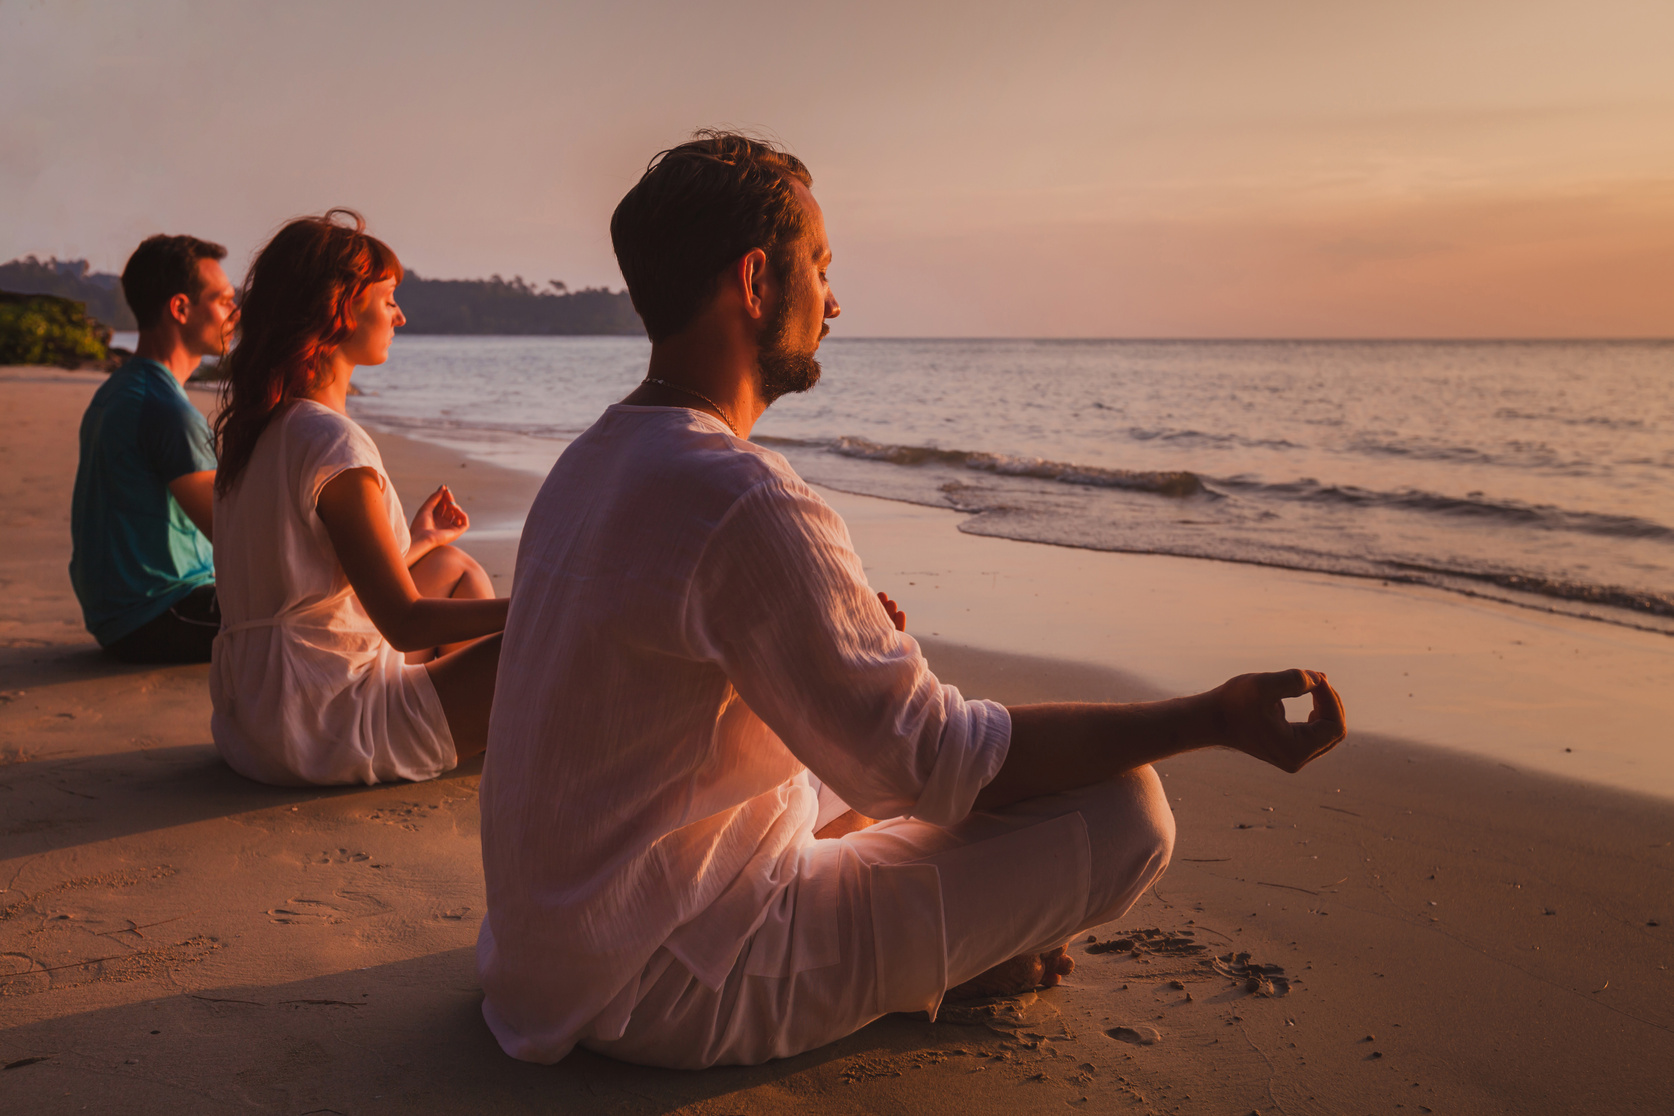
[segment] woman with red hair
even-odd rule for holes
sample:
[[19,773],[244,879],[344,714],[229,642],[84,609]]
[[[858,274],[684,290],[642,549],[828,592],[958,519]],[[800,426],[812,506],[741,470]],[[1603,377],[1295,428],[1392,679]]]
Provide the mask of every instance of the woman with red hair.
[[212,737],[229,766],[252,779],[275,784],[332,784],[429,779],[484,748],[506,606],[477,562],[451,545],[469,525],[444,485],[424,501],[409,527],[373,440],[345,412],[353,368],[383,363],[402,315],[394,296],[404,270],[391,248],[366,233],[359,214],[339,209],[286,224],[257,256],[244,286],[241,338],[226,360],[228,389],[215,429],[220,456],[214,505],[216,573],[223,621],[211,658]]

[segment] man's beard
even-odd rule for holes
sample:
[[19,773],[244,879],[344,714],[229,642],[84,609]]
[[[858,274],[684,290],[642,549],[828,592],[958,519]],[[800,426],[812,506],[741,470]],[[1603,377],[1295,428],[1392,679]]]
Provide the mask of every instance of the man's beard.
[[764,402],[769,405],[783,395],[808,391],[818,382],[822,368],[813,353],[796,353],[787,348],[785,338],[793,306],[788,291],[762,330],[758,344],[757,367],[759,387]]

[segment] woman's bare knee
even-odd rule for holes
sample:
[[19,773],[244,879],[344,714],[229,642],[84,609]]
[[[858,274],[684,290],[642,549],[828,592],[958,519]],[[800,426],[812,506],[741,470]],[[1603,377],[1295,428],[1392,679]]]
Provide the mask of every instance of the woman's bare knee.
[[488,599],[497,596],[489,574],[476,559],[462,551],[457,551],[462,566],[461,573],[450,596],[456,599]]
[[420,594],[427,597],[447,597],[461,576],[462,568],[459,559],[464,555],[453,546],[439,546],[431,550],[410,565],[409,572]]
[[[414,584],[422,596],[430,598],[469,599],[489,599],[496,596],[490,577],[479,563],[467,553],[450,544],[433,548],[408,568]],[[410,664],[430,663],[445,655],[465,649],[475,641],[465,641],[407,652],[404,660]]]
[[415,586],[423,596],[430,597],[460,599],[487,599],[495,595],[490,578],[481,565],[467,553],[451,544],[434,548],[409,567]]

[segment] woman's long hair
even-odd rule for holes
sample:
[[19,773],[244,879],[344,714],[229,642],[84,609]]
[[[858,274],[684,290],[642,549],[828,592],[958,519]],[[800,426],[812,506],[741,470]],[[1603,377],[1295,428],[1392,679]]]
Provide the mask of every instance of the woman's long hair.
[[285,225],[257,255],[243,286],[239,340],[224,362],[226,372],[221,409],[214,425],[219,461],[215,487],[223,494],[229,492],[249,462],[258,439],[278,410],[324,385],[328,356],[351,335],[356,325],[351,306],[371,283],[405,277],[400,260],[386,244],[365,232],[365,220],[354,210],[334,208],[322,216],[298,218]]

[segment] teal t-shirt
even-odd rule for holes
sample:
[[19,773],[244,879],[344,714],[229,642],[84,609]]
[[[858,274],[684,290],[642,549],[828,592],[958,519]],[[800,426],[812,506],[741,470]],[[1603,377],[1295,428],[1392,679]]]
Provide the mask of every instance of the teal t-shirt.
[[183,475],[217,468],[209,426],[172,374],[160,363],[135,357],[113,373],[93,397],[80,426],[80,456],[73,497],[71,578],[87,627],[101,645],[109,645],[150,622],[198,586],[214,582],[213,548],[171,495],[167,484]]

